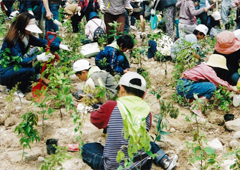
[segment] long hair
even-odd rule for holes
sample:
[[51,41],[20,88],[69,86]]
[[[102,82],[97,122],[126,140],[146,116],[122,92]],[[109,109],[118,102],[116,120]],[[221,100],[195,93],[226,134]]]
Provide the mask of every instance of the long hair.
[[27,12],[23,12],[25,13],[21,13],[11,25],[9,30],[5,38],[6,43],[10,46],[14,46],[19,38],[22,39],[25,35],[25,29],[28,24],[30,20],[34,18],[34,16],[33,16]]

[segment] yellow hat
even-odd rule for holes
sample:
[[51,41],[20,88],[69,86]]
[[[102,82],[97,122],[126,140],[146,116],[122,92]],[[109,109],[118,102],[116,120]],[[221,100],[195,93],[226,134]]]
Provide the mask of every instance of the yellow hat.
[[222,55],[216,54],[212,54],[209,58],[207,63],[206,64],[210,66],[215,67],[221,68],[227,70],[228,70],[227,66],[226,65],[226,58]]

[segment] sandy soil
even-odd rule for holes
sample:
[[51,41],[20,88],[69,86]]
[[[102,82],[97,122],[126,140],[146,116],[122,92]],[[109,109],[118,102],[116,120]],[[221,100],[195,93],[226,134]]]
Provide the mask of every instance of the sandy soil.
[[[0,90],[0,115],[4,117],[11,118],[14,125],[6,127],[3,123],[0,127],[0,159],[1,161],[0,170],[33,170],[38,169],[39,164],[38,157],[47,157],[45,140],[52,138],[58,139],[58,145],[61,146],[68,144],[77,143],[75,137],[78,135],[74,133],[74,127],[73,120],[69,112],[63,111],[63,118],[61,121],[59,111],[55,111],[52,117],[48,116],[46,121],[44,123],[44,132],[42,140],[39,142],[31,144],[32,148],[26,150],[29,160],[25,159],[21,163],[21,158],[22,148],[19,143],[20,136],[17,136],[14,132],[15,126],[21,122],[20,116],[28,111],[32,111],[36,112],[40,109],[31,105],[31,101],[26,100],[26,98],[22,98],[22,106],[17,96],[12,103],[8,103],[6,100],[7,95],[3,93],[4,89],[3,86]],[[171,132],[171,134],[163,137],[163,142],[157,142],[166,153],[176,153],[179,157],[177,170],[189,170],[195,167],[189,163],[188,152],[185,141],[193,141],[193,133],[196,128],[196,123],[193,121],[188,123],[185,119],[186,115],[190,115],[189,108],[184,107],[174,102],[174,106],[179,109],[180,113],[177,119],[168,118],[168,128],[165,130]],[[171,62],[163,63],[149,59],[143,61],[143,67],[149,71],[151,83],[151,88],[157,90],[160,86],[163,90],[161,99],[170,100],[171,96],[176,91],[170,87],[170,83],[172,77],[171,73],[175,64]],[[209,142],[213,139],[218,138],[224,146],[224,151],[220,154],[222,155],[228,152],[228,145],[234,132],[230,132],[225,129],[223,117],[225,113],[215,108],[215,110],[209,111],[207,113],[207,122],[201,125],[201,133],[205,134]],[[84,143],[95,142],[105,143],[105,137],[102,132],[102,130],[99,130],[90,123],[89,114],[83,115],[82,132],[82,139]],[[74,158],[66,161],[63,165],[63,170],[89,170],[90,168],[79,159],[79,154],[75,152],[69,152]],[[157,115],[160,109],[158,104],[151,105],[153,103],[157,101],[154,96],[148,93],[145,99],[151,106],[152,114]],[[77,90],[84,84],[79,80],[73,77],[73,87]],[[239,114],[240,108],[236,108],[230,105],[230,113],[235,114],[235,118],[240,118]],[[135,72],[138,67],[137,64],[132,63],[131,66],[131,70]],[[37,130],[41,133],[42,123],[39,117],[39,120]],[[155,124],[154,122],[150,132],[152,136],[156,130]],[[162,168],[153,166],[152,170],[157,170]],[[94,63],[94,58],[90,58],[91,62]],[[167,67],[167,75],[165,75],[165,70]],[[139,37],[139,32],[136,36]],[[199,167],[197,164],[195,166]]]

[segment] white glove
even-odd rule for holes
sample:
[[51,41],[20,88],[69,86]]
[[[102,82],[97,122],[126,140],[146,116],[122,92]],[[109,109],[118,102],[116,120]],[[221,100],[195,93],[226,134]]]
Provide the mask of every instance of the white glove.
[[50,53],[46,55],[45,51],[44,53],[43,53],[39,55],[37,55],[37,60],[40,61],[47,61],[51,58],[52,54]]
[[34,14],[32,10],[30,10],[27,12],[34,16]]
[[11,13],[9,17],[11,19],[12,19],[18,15],[19,15],[19,11],[15,11]]
[[77,10],[78,16],[81,16],[81,7],[79,6],[78,5]]
[[101,6],[100,9],[101,13],[104,14],[105,14],[106,10],[106,7],[105,6]]
[[67,45],[61,44],[60,43],[59,48],[65,50],[70,51],[70,50]]
[[130,4],[129,6],[125,7],[128,11],[129,13],[130,16],[133,12],[133,8]]

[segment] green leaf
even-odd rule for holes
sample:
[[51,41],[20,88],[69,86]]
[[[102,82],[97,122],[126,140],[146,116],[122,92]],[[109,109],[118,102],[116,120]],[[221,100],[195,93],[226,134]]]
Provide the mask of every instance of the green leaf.
[[207,148],[204,148],[204,151],[209,155],[213,155],[215,152],[215,150],[209,147],[205,147]]

